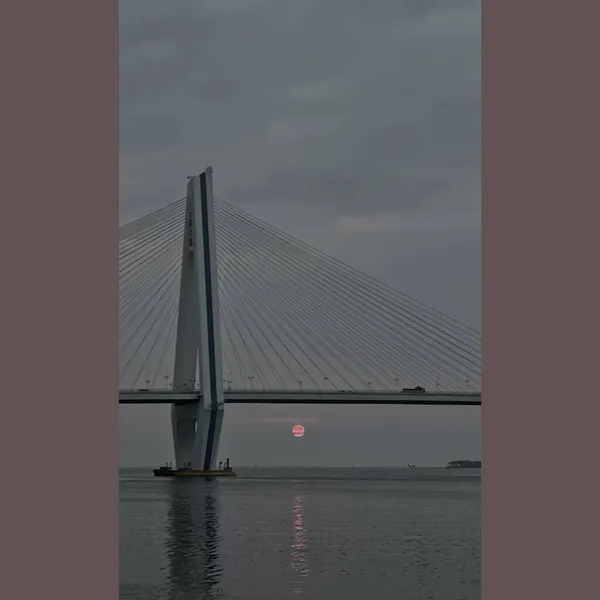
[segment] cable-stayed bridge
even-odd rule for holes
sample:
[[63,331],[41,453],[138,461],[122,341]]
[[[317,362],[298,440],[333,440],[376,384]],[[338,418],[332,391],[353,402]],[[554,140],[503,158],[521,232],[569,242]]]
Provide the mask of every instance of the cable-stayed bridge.
[[208,469],[214,467],[225,403],[271,403],[480,405],[481,339],[479,332],[299,241],[213,195],[211,169],[188,181],[188,196],[120,228],[119,251],[119,298],[120,402],[124,404],[171,404],[176,462]]

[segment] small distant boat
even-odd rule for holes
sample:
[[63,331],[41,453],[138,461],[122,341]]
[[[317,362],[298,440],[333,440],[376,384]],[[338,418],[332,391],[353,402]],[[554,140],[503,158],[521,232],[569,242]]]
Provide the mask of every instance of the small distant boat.
[[408,466],[408,468],[416,468],[414,464],[410,463],[406,466]]
[[154,476],[159,477],[174,477],[176,473],[176,471],[172,469],[170,465],[166,465],[153,470]]
[[426,389],[420,386],[416,386],[412,388],[402,388],[402,393],[425,393]]

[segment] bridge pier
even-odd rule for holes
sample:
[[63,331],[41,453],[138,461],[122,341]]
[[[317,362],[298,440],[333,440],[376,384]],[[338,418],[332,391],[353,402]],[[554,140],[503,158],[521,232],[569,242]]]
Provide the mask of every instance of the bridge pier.
[[[205,409],[201,404],[187,404],[181,405],[173,404],[171,410],[172,431],[174,446],[176,468],[182,468],[191,466],[195,469],[204,470],[215,470],[217,463],[217,457],[224,414],[223,407]],[[212,427],[213,432],[211,437],[211,420],[215,422]]]
[[176,464],[176,468],[189,467],[199,470],[213,470],[216,466],[224,412],[223,383],[221,356],[220,323],[212,185],[212,169],[208,168],[204,173],[188,179],[186,218],[182,256],[182,264],[174,378],[174,392],[194,389],[199,378],[202,400],[195,405],[187,406],[172,405],[171,417]]
[[198,457],[200,460],[199,465],[192,459],[192,466],[201,470],[215,470],[217,466],[218,452],[224,414],[224,406],[213,408],[200,408],[197,415],[197,428],[193,453],[193,457]]
[[197,419],[197,408],[194,404],[186,405],[179,405],[173,404],[171,408],[171,418],[176,467],[179,468],[186,466],[192,462],[195,438]]

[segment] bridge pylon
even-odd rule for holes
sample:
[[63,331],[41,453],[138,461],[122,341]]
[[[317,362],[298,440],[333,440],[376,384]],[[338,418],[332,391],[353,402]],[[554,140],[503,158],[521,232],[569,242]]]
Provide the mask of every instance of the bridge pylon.
[[182,254],[179,307],[173,382],[174,391],[189,390],[199,382],[202,400],[194,405],[172,405],[171,414],[176,468],[190,467],[196,470],[215,470],[224,412],[223,385],[220,322],[212,181],[212,168],[207,168],[202,174],[188,178],[186,216]]

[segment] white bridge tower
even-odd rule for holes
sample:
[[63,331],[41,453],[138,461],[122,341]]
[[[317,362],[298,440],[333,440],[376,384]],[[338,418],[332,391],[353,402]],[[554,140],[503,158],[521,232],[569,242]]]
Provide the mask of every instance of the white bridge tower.
[[223,384],[219,305],[212,180],[212,168],[207,168],[202,174],[188,178],[186,220],[184,235],[176,348],[173,384],[174,391],[188,390],[195,386],[195,381],[200,381],[201,400],[196,404],[172,405],[171,415],[176,468],[190,467],[196,470],[215,470],[224,412]]

